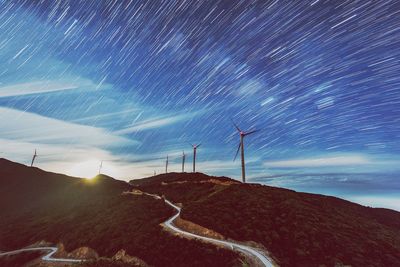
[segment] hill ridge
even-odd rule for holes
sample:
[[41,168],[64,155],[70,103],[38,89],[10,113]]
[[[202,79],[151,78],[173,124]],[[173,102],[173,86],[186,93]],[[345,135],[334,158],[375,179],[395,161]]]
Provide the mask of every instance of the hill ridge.
[[[210,176],[198,173],[192,174],[178,174],[174,173],[138,180],[129,181],[133,186],[140,190],[164,196],[175,203],[182,203],[182,209],[181,218],[217,232],[228,238],[244,242],[253,241],[264,247],[271,252],[274,259],[282,266],[318,266],[322,265],[333,266],[337,265],[366,266],[393,266],[400,265],[400,212],[388,209],[368,207],[332,196],[298,192],[286,189],[257,184],[233,183],[229,185],[224,185],[213,183],[198,183],[199,180],[209,180]],[[185,180],[185,183],[171,182]],[[376,252],[385,250],[385,254]]]

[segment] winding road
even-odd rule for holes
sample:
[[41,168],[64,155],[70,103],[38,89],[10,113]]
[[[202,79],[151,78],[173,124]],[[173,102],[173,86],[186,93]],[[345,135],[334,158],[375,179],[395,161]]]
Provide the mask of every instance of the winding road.
[[45,250],[46,251],[51,251],[40,259],[44,261],[56,262],[60,262],[77,263],[85,261],[81,259],[76,259],[56,258],[51,257],[57,252],[58,248],[56,247],[34,247],[32,248],[25,248],[7,252],[0,253],[0,256],[4,256],[13,255],[25,252],[34,251],[41,251]]
[[[181,208],[173,203],[166,199],[165,198],[165,202],[179,212],[164,222],[164,225],[171,230],[186,236],[199,239],[209,243],[218,244],[233,250],[238,250],[259,260],[262,265],[266,267],[274,267],[273,261],[268,257],[264,255],[257,250],[251,247],[228,241],[221,240],[202,236],[188,232],[176,227],[172,222],[179,216],[181,212]],[[162,199],[159,195],[144,193],[158,199]]]
[[[251,247],[228,241],[221,240],[202,236],[189,232],[183,230],[175,226],[172,222],[181,214],[181,208],[166,199],[164,199],[166,203],[175,209],[177,213],[166,221],[164,223],[165,226],[172,231],[189,237],[198,239],[202,240],[206,242],[224,246],[232,250],[238,250],[244,253],[257,259],[263,266],[268,267],[274,267],[272,260],[268,257],[264,255],[257,250]],[[35,247],[33,248],[25,248],[17,250],[6,252],[0,252],[0,256],[15,255],[23,252],[32,251],[40,251],[45,250],[50,252],[41,258],[43,261],[56,262],[79,263],[86,260],[78,259],[55,258],[51,257],[57,252],[58,248],[56,247]],[[143,192],[145,194],[160,200],[162,199],[160,196]]]

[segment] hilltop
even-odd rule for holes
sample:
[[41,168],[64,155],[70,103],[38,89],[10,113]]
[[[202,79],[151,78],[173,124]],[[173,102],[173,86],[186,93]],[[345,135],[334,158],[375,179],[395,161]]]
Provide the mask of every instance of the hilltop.
[[[334,197],[297,192],[285,189],[255,184],[244,184],[228,177],[216,177],[198,173],[170,173],[124,182],[105,175],[100,175],[92,179],[77,178],[33,168],[0,158],[0,252],[20,248],[42,241],[64,247],[66,255],[72,255],[78,251],[86,251],[85,246],[93,250],[92,255],[99,255],[95,262],[82,264],[82,266],[134,266],[129,263],[124,263],[114,260],[124,255],[143,265],[160,266],[247,266],[253,266],[242,254],[191,239],[187,239],[166,231],[161,224],[175,213],[169,205],[141,192],[161,195],[182,207],[181,217],[175,223],[180,227],[195,233],[227,240],[233,240],[258,248],[272,257],[279,266],[400,266],[400,213],[392,210],[366,207]],[[18,256],[27,262],[38,256],[39,252]],[[14,263],[15,259],[5,259],[7,264]]]
[[[231,251],[193,240],[189,240],[172,234],[164,230],[160,224],[176,212],[163,202],[146,195],[123,193],[131,190],[132,186],[125,182],[103,175],[90,179],[83,179],[45,171],[37,168],[32,168],[0,158],[0,251],[7,251],[22,248],[42,240],[55,244],[63,244],[68,253],[83,247],[88,247],[94,250],[98,255],[109,259],[118,257],[123,249],[127,255],[134,256],[152,266],[240,266],[241,256]],[[98,259],[99,263],[89,266],[133,266]],[[28,253],[29,256],[19,255],[24,260],[29,259],[38,253]],[[16,260],[10,259],[7,264]]]
[[282,266],[400,266],[400,213],[392,210],[366,207],[334,197],[314,194],[301,193],[290,190],[255,184],[244,184],[225,177],[213,177],[198,173],[169,173],[148,178],[129,181],[133,186],[141,190],[161,195],[174,202],[183,204],[181,218],[206,228],[213,230],[215,235],[252,244],[270,252],[277,263]]

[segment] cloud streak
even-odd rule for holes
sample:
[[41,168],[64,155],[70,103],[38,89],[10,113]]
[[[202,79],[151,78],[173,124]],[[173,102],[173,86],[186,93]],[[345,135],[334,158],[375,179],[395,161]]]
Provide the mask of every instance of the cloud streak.
[[66,83],[54,81],[35,81],[37,82],[22,83],[11,85],[0,87],[0,97],[18,96],[25,95],[51,92],[67,90],[76,89],[78,88],[78,86],[70,83]]
[[54,119],[31,113],[8,108],[4,108],[0,107],[0,112],[2,115],[2,120],[0,120],[0,127],[2,130],[0,134],[0,138],[17,140],[25,142],[44,144],[61,144],[65,145],[69,144],[91,146],[116,146],[135,143],[131,140],[111,133],[103,129],[94,127],[76,124]]
[[80,81],[79,84],[63,81],[56,81],[51,80],[47,81],[38,81],[22,83],[8,85],[0,87],[0,97],[20,96],[27,95],[54,92],[67,90],[78,89],[79,87],[91,85],[93,84],[89,81]]
[[141,121],[134,124],[133,126],[114,132],[116,134],[127,134],[142,131],[151,129],[164,127],[169,125],[188,120],[200,114],[202,112],[191,112],[193,113],[188,113],[179,115],[175,115],[167,117],[157,118]]
[[370,164],[372,162],[368,158],[358,155],[347,155],[345,156],[330,156],[315,158],[307,158],[286,160],[276,161],[268,161],[264,163],[264,166],[274,168],[292,168],[315,167],[322,167],[345,166],[349,166]]
[[[0,107],[0,114],[2,114],[2,120],[0,120],[0,157],[5,157],[12,160],[28,164],[31,158],[34,149],[38,149],[38,159],[36,162],[36,166],[50,171],[61,172],[71,175],[78,176],[88,176],[95,175],[101,160],[106,162],[102,172],[116,177],[128,179],[129,173],[136,173],[135,165],[126,160],[122,157],[113,153],[112,150],[131,145],[135,145],[139,142],[112,133],[100,128],[76,124],[64,121],[54,119],[31,113],[13,109]],[[145,167],[139,170],[141,174],[149,174]]]

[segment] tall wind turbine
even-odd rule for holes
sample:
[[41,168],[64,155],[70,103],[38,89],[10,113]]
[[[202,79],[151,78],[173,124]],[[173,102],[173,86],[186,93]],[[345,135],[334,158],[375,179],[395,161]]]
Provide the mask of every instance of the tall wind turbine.
[[32,167],[37,156],[37,152],[35,148],[34,154],[32,158],[31,165],[30,166]]
[[246,182],[245,175],[245,168],[244,149],[244,137],[253,133],[257,132],[259,130],[255,130],[247,132],[242,131],[233,121],[233,123],[240,135],[240,142],[235,155],[234,161],[235,161],[240,149],[241,151],[241,158],[242,176],[242,180],[244,184]]
[[186,155],[184,151],[183,150],[182,159],[182,174],[184,171],[185,167],[185,163]]
[[169,161],[168,154],[166,160],[165,173],[168,173],[168,165]]
[[197,144],[192,144],[193,150],[193,170],[194,174],[196,171],[195,167],[196,161],[196,156],[197,148],[200,147],[201,144],[195,145]]

